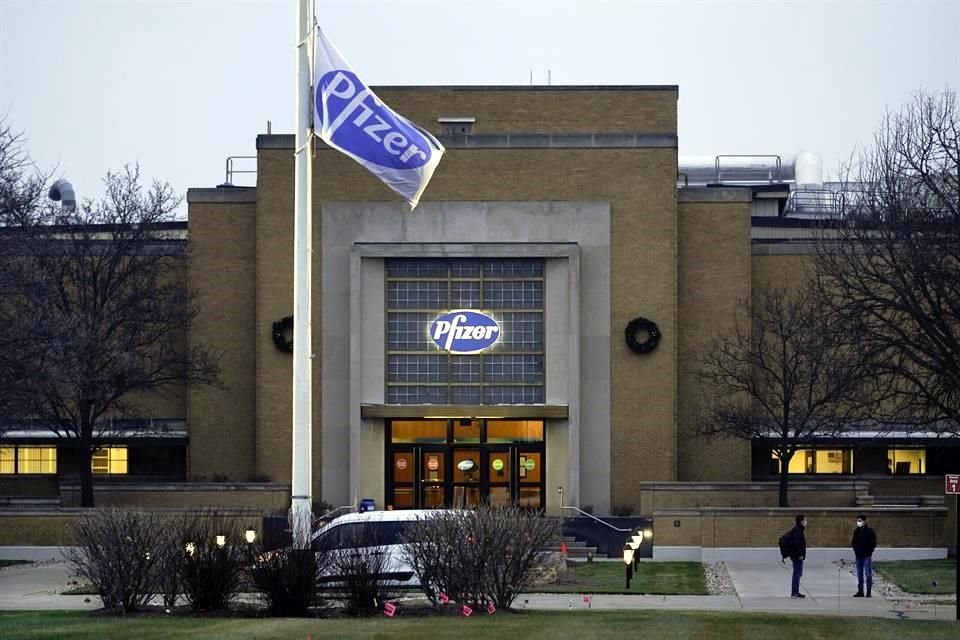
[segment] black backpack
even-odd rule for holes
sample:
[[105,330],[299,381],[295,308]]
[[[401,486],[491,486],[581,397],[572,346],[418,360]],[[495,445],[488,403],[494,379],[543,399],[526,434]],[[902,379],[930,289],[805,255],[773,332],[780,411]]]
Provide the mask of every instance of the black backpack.
[[791,530],[784,534],[779,538],[778,543],[782,559],[790,557],[793,551],[792,544]]

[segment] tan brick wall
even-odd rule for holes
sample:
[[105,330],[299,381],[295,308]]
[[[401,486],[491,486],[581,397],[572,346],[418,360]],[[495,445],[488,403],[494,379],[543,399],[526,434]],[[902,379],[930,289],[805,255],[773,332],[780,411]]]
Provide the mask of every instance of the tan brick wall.
[[[223,388],[195,385],[190,388],[188,412],[189,446],[188,477],[212,479],[215,474],[222,474],[233,480],[250,480],[255,473],[255,445],[256,397],[255,380],[257,336],[254,332],[255,323],[256,215],[255,202],[213,203],[193,202],[189,209],[189,225],[191,256],[190,286],[197,292],[197,304],[200,310],[191,330],[191,341],[221,353],[221,375]],[[262,339],[270,341],[269,331]]]
[[473,133],[667,133],[677,131],[676,108],[678,93],[675,89],[635,90],[563,90],[538,88],[485,91],[462,87],[445,89],[374,88],[378,95],[395,110],[435,134],[440,132],[439,117],[476,117]]
[[[83,509],[69,509],[53,513],[35,512],[0,512],[0,546],[67,546],[73,544],[70,530],[72,521],[90,511]],[[243,527],[252,527],[260,537],[262,533],[261,513],[253,509],[220,509],[217,514],[229,517],[236,517]],[[191,511],[179,509],[158,509],[162,516],[175,517]]]
[[752,255],[752,270],[753,290],[758,292],[774,287],[784,287],[788,288],[801,286],[810,275],[812,255]]
[[[186,509],[195,508],[248,508],[263,512],[282,512],[289,508],[290,485],[277,485],[222,483],[171,483],[163,485],[129,485],[111,486],[104,484],[95,486],[95,502],[98,508],[117,507],[133,507],[141,509],[172,508]],[[76,507],[80,505],[80,485],[63,485],[61,495],[63,507]]]
[[[656,321],[665,335],[659,350],[644,359],[632,354],[619,338],[612,341],[612,375],[615,382],[611,400],[613,503],[625,503],[637,481],[675,478],[675,370],[676,228],[676,149],[452,149],[446,154],[425,195],[424,201],[503,201],[594,200],[612,202],[611,333],[618,337],[629,320],[641,314]],[[262,336],[268,323],[292,311],[292,223],[293,161],[292,150],[261,149],[258,161],[258,336]],[[258,471],[283,482],[289,478],[290,440],[290,355],[277,353],[266,339],[258,339],[257,383],[258,391]],[[610,126],[596,112],[596,99],[553,97],[538,126],[523,125],[533,131],[569,130],[569,122],[556,129],[553,121],[560,117],[581,123],[574,131],[674,131],[676,117],[653,117],[665,100],[675,111],[675,92],[666,99],[646,91],[631,100],[651,103]],[[313,208],[319,215],[323,201],[396,201],[394,194],[350,159],[330,150],[317,150]],[[314,350],[314,425],[320,425],[320,310],[315,301],[312,321]],[[315,255],[313,275],[314,301],[320,300],[320,257]],[[315,428],[314,465],[321,459],[319,428]],[[479,121],[493,122],[479,106],[472,111]],[[313,242],[316,251],[320,246],[320,226],[315,224]],[[319,473],[314,473],[314,493],[320,496]]]
[[[741,483],[644,483],[640,485],[638,511],[644,514],[666,509],[741,507],[777,507],[779,498],[779,490],[777,482],[745,482]],[[855,506],[857,495],[867,495],[868,487],[866,483],[829,483],[796,483],[790,487],[789,496],[791,507],[828,507]]]
[[59,495],[59,478],[53,474],[37,476],[18,476],[8,475],[0,476],[0,496],[53,497]]
[[[795,509],[703,509],[698,512],[686,510],[665,510],[654,513],[655,544],[669,546],[737,547],[775,547],[780,536],[794,525]],[[857,516],[862,510],[877,533],[879,547],[945,547],[947,543],[946,509],[940,508],[885,510],[839,509],[803,509],[809,522],[805,532],[808,547],[848,547]],[[681,527],[673,527],[674,520],[680,520]]]
[[747,440],[728,438],[706,438],[697,433],[696,422],[705,401],[697,376],[702,355],[709,349],[712,340],[733,328],[738,304],[751,298],[750,203],[683,202],[678,205],[679,253],[678,276],[678,317],[680,321],[678,336],[678,479],[684,481],[725,481],[750,480],[750,444]]
[[[676,477],[676,149],[507,149],[448,150],[424,197],[427,201],[610,201],[612,211],[611,334],[618,337],[629,320],[640,315],[656,320],[664,334],[660,349],[644,359],[631,354],[621,339],[613,339],[611,365],[614,384],[611,401],[612,503],[625,503],[637,481]],[[244,474],[251,464],[238,453],[249,445],[245,417],[252,401],[255,418],[255,472],[286,483],[290,475],[291,356],[275,350],[270,340],[270,324],[292,312],[293,149],[263,149],[259,151],[255,238],[256,265],[253,340],[255,352],[255,402],[248,397],[207,395],[191,400],[191,424],[208,414],[221,414],[223,425],[209,426],[191,453],[191,474],[229,466]],[[437,132],[437,116],[475,116],[475,133],[676,133],[676,90],[581,91],[430,89],[384,89],[380,95],[402,114]],[[315,152],[314,210],[319,216],[324,201],[396,201],[398,197],[358,165],[335,151],[322,149]],[[313,346],[314,496],[320,496],[321,357],[320,224],[313,225]],[[212,211],[222,211],[224,219],[249,216],[245,207],[218,205],[191,206],[191,238],[196,250],[203,241],[208,251],[223,249],[220,230],[246,242],[246,230],[222,230]],[[204,454],[238,422],[237,450],[219,460]],[[249,321],[238,303],[231,310],[242,325]],[[206,235],[201,239],[193,231],[195,215]],[[237,363],[237,371],[250,370],[245,361]],[[230,389],[245,389],[244,384],[233,380]],[[228,342],[241,345],[246,333]],[[208,273],[217,267],[210,261],[204,268]]]

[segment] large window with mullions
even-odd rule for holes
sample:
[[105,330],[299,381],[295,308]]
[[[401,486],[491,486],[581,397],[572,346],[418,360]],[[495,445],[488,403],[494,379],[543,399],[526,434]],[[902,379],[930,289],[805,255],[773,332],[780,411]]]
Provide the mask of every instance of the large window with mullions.
[[[386,296],[387,404],[536,404],[544,402],[544,261],[540,259],[439,259],[400,258],[386,260]],[[483,353],[465,355],[448,353],[435,344],[428,333],[436,316],[454,309],[474,309],[493,317],[500,326],[500,339]]]

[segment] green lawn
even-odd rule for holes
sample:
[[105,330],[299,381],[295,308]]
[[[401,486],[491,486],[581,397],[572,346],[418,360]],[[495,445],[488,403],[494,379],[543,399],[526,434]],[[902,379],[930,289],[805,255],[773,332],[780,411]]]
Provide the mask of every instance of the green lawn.
[[931,640],[956,637],[958,623],[950,621],[929,621],[801,616],[736,613],[629,611],[580,611],[501,613],[491,616],[475,614],[472,618],[454,617],[389,618],[312,620],[300,619],[179,618],[146,617],[110,618],[82,612],[22,612],[0,613],[0,638],[7,640],[34,640],[66,637],[72,640],[152,639],[177,640],[238,640],[352,638],[403,639],[428,637],[432,640],[475,638],[519,638],[530,640],[566,638],[617,639],[624,638],[730,640],[833,640],[842,638],[880,640]]
[[631,581],[631,589],[625,589],[625,565],[621,562],[598,562],[588,563],[572,563],[566,574],[562,576],[557,583],[532,587],[529,591],[544,592],[577,593],[620,593],[674,595],[706,595],[707,591],[702,564],[695,562],[641,562]]
[[947,594],[956,593],[956,560],[922,560],[874,562],[874,569],[885,578],[893,582],[906,592],[920,594]]
[[25,560],[16,560],[0,559],[0,568],[24,564],[29,564],[33,561]]

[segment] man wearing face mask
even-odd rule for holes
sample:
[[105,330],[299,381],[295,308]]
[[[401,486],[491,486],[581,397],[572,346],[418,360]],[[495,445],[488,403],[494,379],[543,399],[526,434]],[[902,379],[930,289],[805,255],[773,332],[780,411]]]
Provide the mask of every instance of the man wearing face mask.
[[800,581],[803,571],[803,565],[806,554],[806,543],[804,531],[808,521],[802,513],[795,517],[795,527],[789,532],[790,546],[790,557],[793,568],[791,586],[791,598],[805,598],[806,596],[800,592]]
[[[856,557],[856,566],[858,582],[858,589],[853,597],[871,597],[872,583],[872,556],[877,544],[875,532],[866,523],[867,517],[861,513],[857,518],[856,527],[852,535],[851,545]],[[866,593],[864,593],[864,577],[866,573]]]

